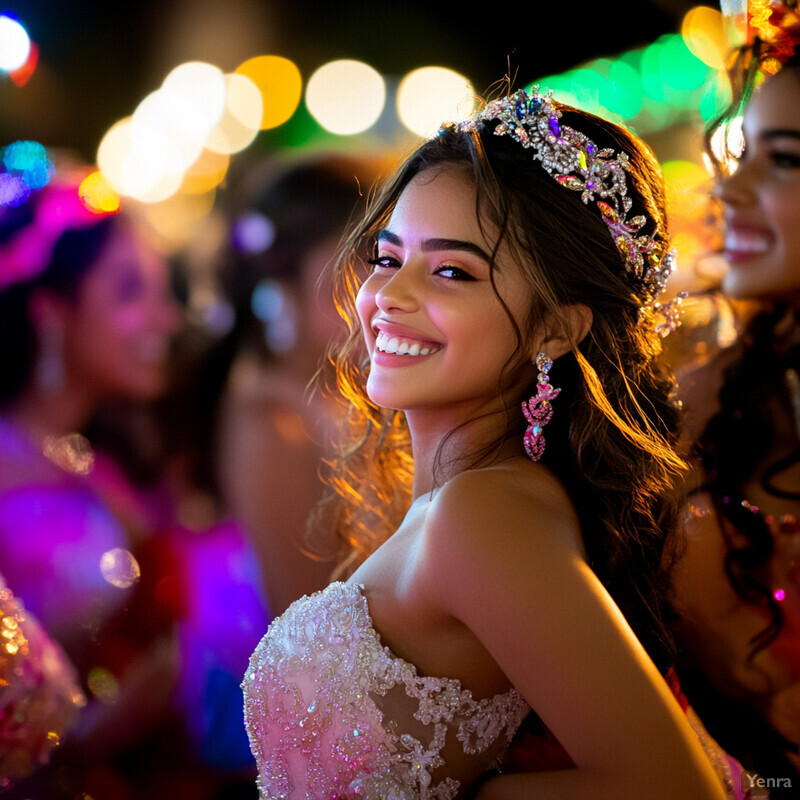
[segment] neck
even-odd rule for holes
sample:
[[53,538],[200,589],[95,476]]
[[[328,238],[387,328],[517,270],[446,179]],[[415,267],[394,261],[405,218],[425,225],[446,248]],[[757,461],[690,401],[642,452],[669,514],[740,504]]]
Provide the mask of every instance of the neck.
[[451,417],[443,419],[441,414],[416,411],[405,412],[411,436],[414,461],[414,475],[412,487],[412,499],[417,498],[433,491],[459,473],[469,469],[484,467],[523,454],[522,439],[518,437],[507,438],[506,414],[499,410],[471,416],[465,420]]
[[95,402],[89,393],[74,385],[50,392],[31,385],[6,408],[7,413],[14,423],[35,439],[43,439],[47,436],[59,436],[78,431],[86,424],[95,407]]

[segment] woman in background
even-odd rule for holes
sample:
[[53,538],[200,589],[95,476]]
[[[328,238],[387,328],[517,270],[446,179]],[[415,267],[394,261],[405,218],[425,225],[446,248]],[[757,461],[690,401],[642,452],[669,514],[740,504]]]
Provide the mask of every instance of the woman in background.
[[800,781],[800,416],[800,82],[800,61],[794,49],[800,41],[800,18],[794,3],[751,2],[749,21],[756,39],[740,50],[732,71],[735,99],[710,133],[722,128],[743,111],[744,151],[722,160],[712,149],[720,174],[719,197],[724,207],[726,273],[721,290],[744,310],[746,321],[735,344],[681,380],[681,392],[689,423],[687,437],[697,453],[687,502],[687,550],[675,573],[682,653],[680,675],[683,688],[712,735],[755,776],[770,780],[771,798],[796,797]]
[[[166,435],[172,449],[179,492],[191,515],[192,504],[211,510],[210,518],[237,520],[256,555],[271,613],[279,614],[298,597],[324,587],[332,568],[331,557],[305,536],[309,515],[323,492],[319,472],[332,429],[330,404],[309,392],[309,386],[330,343],[339,335],[340,321],[332,301],[331,268],[346,225],[362,206],[383,159],[327,153],[296,159],[268,159],[244,167],[244,173],[221,208],[225,218],[223,241],[213,249],[210,258],[220,290],[219,304],[230,328],[183,363],[184,381],[179,380],[168,401]],[[197,347],[192,330],[186,344]]]
[[[117,398],[149,401],[164,391],[169,345],[179,325],[179,315],[170,294],[167,265],[131,215],[94,213],[80,198],[77,184],[84,173],[67,166],[55,172],[42,146],[25,141],[5,148],[2,173],[4,206],[0,207],[0,437],[0,573],[73,663],[89,700],[67,742],[45,775],[35,775],[17,788],[23,797],[38,792],[54,798],[92,791],[94,777],[103,782],[115,756],[133,747],[169,717],[168,702],[175,672],[174,643],[170,610],[152,601],[151,588],[158,583],[155,566],[146,559],[151,533],[144,508],[114,501],[128,492],[111,493],[92,447],[80,432],[101,404]],[[25,181],[37,174],[49,177],[31,187]]]

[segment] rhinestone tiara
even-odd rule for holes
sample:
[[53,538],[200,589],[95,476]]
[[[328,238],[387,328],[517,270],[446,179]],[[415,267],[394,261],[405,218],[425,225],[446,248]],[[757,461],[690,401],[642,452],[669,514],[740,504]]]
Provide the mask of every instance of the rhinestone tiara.
[[633,202],[627,195],[626,173],[629,169],[629,159],[627,153],[599,147],[583,133],[560,123],[561,112],[552,98],[552,91],[542,95],[537,84],[530,93],[523,90],[488,103],[475,119],[460,123],[460,130],[475,130],[482,122],[498,120],[494,135],[508,136],[532,152],[534,160],[540,161],[546,172],[563,187],[580,193],[584,204],[594,202],[609,230],[628,272],[642,286],[644,302],[665,318],[658,330],[668,333],[677,326],[677,302],[662,306],[655,301],[664,289],[677,257],[673,249],[660,258],[653,237],[638,234],[648,220],[643,214],[627,219]]

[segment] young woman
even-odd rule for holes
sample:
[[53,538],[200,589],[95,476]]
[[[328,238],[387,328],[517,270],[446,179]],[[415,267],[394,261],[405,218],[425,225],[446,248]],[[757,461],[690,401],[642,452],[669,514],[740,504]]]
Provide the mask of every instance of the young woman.
[[[687,521],[688,546],[676,572],[676,587],[681,614],[681,683],[710,731],[750,771],[772,781],[772,797],[796,797],[800,780],[800,579],[796,568],[800,554],[800,209],[800,60],[791,52],[800,40],[800,19],[788,4],[775,3],[769,31],[741,51],[733,72],[737,89],[730,111],[719,121],[721,126],[743,110],[744,151],[733,174],[722,174],[719,195],[724,207],[726,272],[721,290],[747,311],[747,322],[738,341],[709,364],[688,374],[681,393],[698,435]],[[762,82],[765,67],[782,68]]]
[[[89,790],[91,773],[111,769],[111,758],[169,716],[168,693],[175,668],[171,621],[144,586],[157,579],[142,557],[151,531],[145,527],[138,509],[110,500],[109,483],[98,479],[100,459],[80,433],[94,411],[114,397],[144,402],[163,391],[169,343],[180,321],[170,294],[166,263],[128,214],[108,215],[91,213],[78,195],[78,181],[68,168],[58,169],[47,185],[26,187],[11,204],[0,205],[0,570],[15,594],[66,653],[89,700],[53,762],[10,791],[21,796],[73,797]],[[23,180],[18,170],[0,170],[0,183],[7,189]],[[41,148],[43,170],[48,154]]]
[[[534,92],[497,99],[474,119],[444,128],[410,157],[356,228],[338,274],[338,298],[350,322],[351,336],[336,359],[337,382],[347,405],[349,446],[342,449],[330,479],[337,493],[323,510],[346,547],[341,581],[297,602],[272,626],[253,656],[243,684],[248,725],[263,797],[455,798],[477,790],[480,798],[722,798],[723,790],[661,674],[672,661],[664,628],[663,573],[675,512],[665,497],[683,466],[673,447],[676,413],[656,357],[660,349],[654,303],[671,268],[659,171],[650,152],[622,129]],[[563,745],[577,768],[495,777],[475,785],[532,708]]]

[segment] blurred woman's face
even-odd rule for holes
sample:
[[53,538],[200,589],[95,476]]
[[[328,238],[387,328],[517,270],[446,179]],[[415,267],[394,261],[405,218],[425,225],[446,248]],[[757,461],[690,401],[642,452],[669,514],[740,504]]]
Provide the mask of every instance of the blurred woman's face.
[[722,286],[732,297],[787,301],[800,308],[800,69],[788,68],[766,81],[754,95],[746,110],[743,126],[745,150],[734,175],[724,182],[720,194],[725,206],[725,253],[729,268]]
[[167,265],[164,259],[152,249],[128,226],[120,225],[114,229],[97,261],[86,274],[75,301],[65,312],[64,357],[68,375],[100,397],[110,396],[144,400],[155,398],[164,388],[171,341],[179,326],[178,310],[170,291]]

